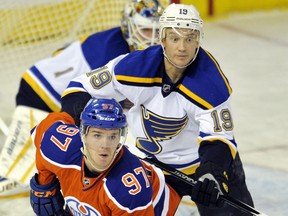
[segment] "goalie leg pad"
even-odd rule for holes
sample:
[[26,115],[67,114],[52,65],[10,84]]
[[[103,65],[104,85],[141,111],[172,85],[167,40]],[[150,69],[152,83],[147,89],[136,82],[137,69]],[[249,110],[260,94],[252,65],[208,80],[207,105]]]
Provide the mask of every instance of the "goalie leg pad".
[[12,179],[8,179],[4,177],[0,177],[0,200],[3,199],[11,198],[28,197],[29,195],[29,189],[30,189],[29,185],[19,183],[19,182]]
[[0,157],[0,176],[17,181],[24,184],[29,185],[29,182],[34,173],[37,172],[35,165],[35,148],[30,137],[30,130],[47,116],[48,112],[43,111],[36,109],[24,106],[17,106],[13,114],[12,120],[9,129],[9,133],[6,139],[1,152]]
[[55,178],[51,183],[44,185],[39,185],[38,182],[38,174],[35,174],[32,178],[30,182],[30,188],[31,186],[30,195],[30,203],[33,210],[36,215],[46,216],[53,215],[65,215],[65,213],[63,209],[64,203],[64,199],[60,190],[60,184],[58,178]]

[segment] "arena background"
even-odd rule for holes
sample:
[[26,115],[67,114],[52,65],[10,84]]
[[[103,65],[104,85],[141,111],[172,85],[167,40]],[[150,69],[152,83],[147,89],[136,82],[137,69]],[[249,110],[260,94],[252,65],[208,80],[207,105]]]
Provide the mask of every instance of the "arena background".
[[[230,80],[233,90],[232,108],[234,113],[235,135],[246,172],[247,182],[255,201],[255,207],[270,216],[285,216],[288,211],[288,191],[287,186],[288,180],[288,142],[288,118],[285,110],[288,105],[288,64],[287,60],[288,52],[288,0],[264,0],[260,1],[232,0],[181,0],[182,3],[193,4],[198,8],[204,21],[204,40],[202,46],[213,54]],[[0,135],[0,147],[3,143],[15,104],[15,97],[21,75],[25,70],[36,61],[51,55],[56,49],[84,35],[119,24],[119,14],[125,0],[116,1],[110,0],[84,0],[80,1],[62,0],[14,0],[0,0],[0,84],[1,88],[0,95],[0,116],[2,120]],[[0,199],[0,215],[33,215],[27,198],[19,199]],[[107,18],[107,10],[112,12],[117,17]],[[198,215],[194,212],[182,213],[177,215]],[[188,199],[186,205],[191,205]]]

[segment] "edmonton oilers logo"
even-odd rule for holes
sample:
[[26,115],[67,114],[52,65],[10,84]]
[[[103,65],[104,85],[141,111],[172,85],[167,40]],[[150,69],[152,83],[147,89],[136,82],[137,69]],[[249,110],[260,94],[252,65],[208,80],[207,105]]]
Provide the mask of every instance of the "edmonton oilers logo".
[[84,178],[83,182],[86,186],[90,185],[90,180],[86,178]]
[[101,215],[95,208],[88,204],[80,201],[74,197],[69,196],[65,198],[65,200],[72,214],[72,215],[83,216],[101,216]]

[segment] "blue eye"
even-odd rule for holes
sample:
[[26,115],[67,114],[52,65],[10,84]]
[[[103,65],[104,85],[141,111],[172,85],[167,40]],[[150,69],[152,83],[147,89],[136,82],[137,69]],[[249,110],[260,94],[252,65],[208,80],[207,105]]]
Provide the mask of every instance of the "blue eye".
[[95,133],[94,137],[98,138],[102,136],[98,134],[96,134]]

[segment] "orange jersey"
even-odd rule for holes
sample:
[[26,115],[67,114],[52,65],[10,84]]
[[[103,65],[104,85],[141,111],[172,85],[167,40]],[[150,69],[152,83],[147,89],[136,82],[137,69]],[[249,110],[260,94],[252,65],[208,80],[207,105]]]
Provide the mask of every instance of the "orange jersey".
[[87,176],[87,169],[84,164],[83,155],[80,149],[83,146],[80,135],[79,128],[74,125],[74,121],[70,115],[64,113],[52,113],[37,126],[32,132],[32,136],[36,149],[36,164],[39,174],[39,184],[45,184],[49,183],[57,176],[59,180],[65,202],[70,211],[74,215],[101,215],[105,216],[112,215],[146,215],[174,215],[181,198],[177,194],[169,185],[165,184],[165,179],[161,170],[152,165],[145,162],[141,161],[124,147],[123,147],[113,163],[108,169],[96,177]]

